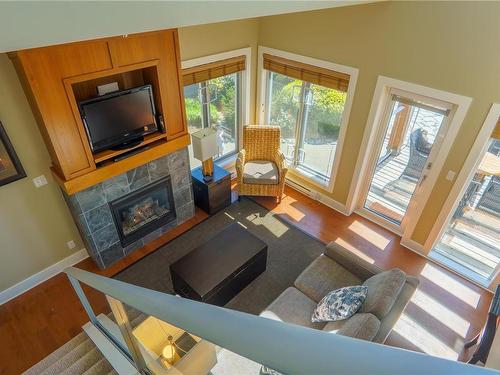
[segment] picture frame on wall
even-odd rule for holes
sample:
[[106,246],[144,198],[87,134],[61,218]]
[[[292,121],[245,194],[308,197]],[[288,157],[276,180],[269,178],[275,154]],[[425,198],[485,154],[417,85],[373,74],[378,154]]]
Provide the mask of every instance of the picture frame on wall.
[[2,186],[26,177],[26,173],[15,151],[5,130],[0,120],[0,186]]

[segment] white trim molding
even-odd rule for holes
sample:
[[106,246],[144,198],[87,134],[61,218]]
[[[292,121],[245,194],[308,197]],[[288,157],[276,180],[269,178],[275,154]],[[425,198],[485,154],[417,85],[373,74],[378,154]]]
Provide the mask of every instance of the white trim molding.
[[[410,243],[411,235],[435,184],[452,145],[460,128],[471,103],[472,99],[468,97],[408,82],[398,80],[383,76],[379,76],[377,82],[359,154],[346,204],[347,209],[360,213],[356,209],[361,208],[361,201],[364,197],[367,188],[363,182],[367,180],[367,176],[373,168],[373,155],[378,142],[383,124],[382,117],[386,114],[391,98],[391,90],[395,89],[448,103],[452,105],[449,121],[446,125],[446,136],[441,140],[441,144],[435,155],[433,165],[424,181],[420,183],[419,192],[414,198],[408,210],[411,214],[411,221],[404,220],[399,232],[406,243]],[[382,220],[376,220],[380,225]]]
[[292,174],[289,174],[286,178],[285,182],[287,186],[307,196],[312,199],[321,203],[341,213],[346,216],[349,216],[353,213],[348,211],[344,205],[330,197],[316,190],[309,187],[304,186],[298,181],[294,179]]
[[258,46],[258,82],[259,84],[257,109],[259,122],[261,124],[266,124],[266,118],[267,72],[263,67],[263,54],[265,53],[307,64],[347,74],[350,76],[345,105],[344,108],[332,167],[328,184],[323,184],[297,170],[296,171],[300,176],[319,188],[326,189],[331,193],[334,186],[342,152],[349,121],[359,70],[355,68],[331,62],[276,49],[263,46]]
[[490,110],[476,139],[457,177],[438,217],[434,224],[428,237],[424,245],[424,251],[430,251],[441,237],[460,200],[461,199],[475,174],[484,154],[486,153],[491,135],[500,117],[500,104],[495,103],[491,106]]
[[500,117],[500,104],[495,103],[491,107],[489,112],[465,162],[458,175],[438,217],[424,245],[424,249],[429,250],[433,248],[445,229],[461,198],[464,194],[476,171],[486,150],[493,131]]
[[251,87],[252,65],[251,47],[246,47],[238,49],[215,54],[187,60],[181,61],[181,68],[184,69],[215,62],[240,56],[245,56],[245,69],[242,73],[242,81],[243,85],[242,92],[242,99],[241,97],[243,114],[242,119],[242,125],[248,125],[250,122],[250,111]]
[[89,256],[86,249],[81,249],[75,253],[50,266],[12,286],[0,292],[0,305],[1,305],[22,294],[58,274],[68,267],[70,267],[83,260]]

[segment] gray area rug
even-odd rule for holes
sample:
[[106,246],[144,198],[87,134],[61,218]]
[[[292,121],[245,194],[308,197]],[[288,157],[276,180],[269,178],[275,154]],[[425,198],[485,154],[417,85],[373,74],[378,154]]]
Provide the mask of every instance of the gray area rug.
[[207,219],[179,237],[117,274],[114,278],[143,287],[173,294],[173,287],[168,266],[232,223],[238,222],[268,245],[268,261],[266,271],[257,278],[225,306],[229,308],[253,314],[259,314],[283,291],[293,283],[297,277],[315,258],[321,254],[325,245],[296,228],[282,221],[276,216],[250,199],[242,198],[240,202],[236,202],[224,210]]

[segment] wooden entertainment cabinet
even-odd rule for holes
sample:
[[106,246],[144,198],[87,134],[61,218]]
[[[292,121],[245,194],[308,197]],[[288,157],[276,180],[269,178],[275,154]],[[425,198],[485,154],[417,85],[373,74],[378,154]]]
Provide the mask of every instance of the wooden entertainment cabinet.
[[[187,131],[177,29],[173,29],[52,46],[19,51],[10,54],[29,100],[53,163],[51,169],[56,180],[68,194],[72,194],[186,146],[190,143]],[[107,150],[93,154],[86,133],[78,108],[78,102],[97,96],[97,86],[117,81],[120,91],[150,83],[153,87],[156,111],[163,116],[167,133],[159,132],[146,136],[143,142],[134,148],[149,146],[146,150],[114,163],[114,158],[133,149],[115,151]]]

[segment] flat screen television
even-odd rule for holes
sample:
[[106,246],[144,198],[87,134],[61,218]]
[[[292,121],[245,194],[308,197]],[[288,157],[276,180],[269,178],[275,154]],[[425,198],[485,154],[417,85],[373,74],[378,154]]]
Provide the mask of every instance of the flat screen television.
[[143,86],[112,93],[78,103],[80,111],[93,153],[107,149],[125,149],[141,142],[144,135],[158,131],[153,95],[152,85]]

